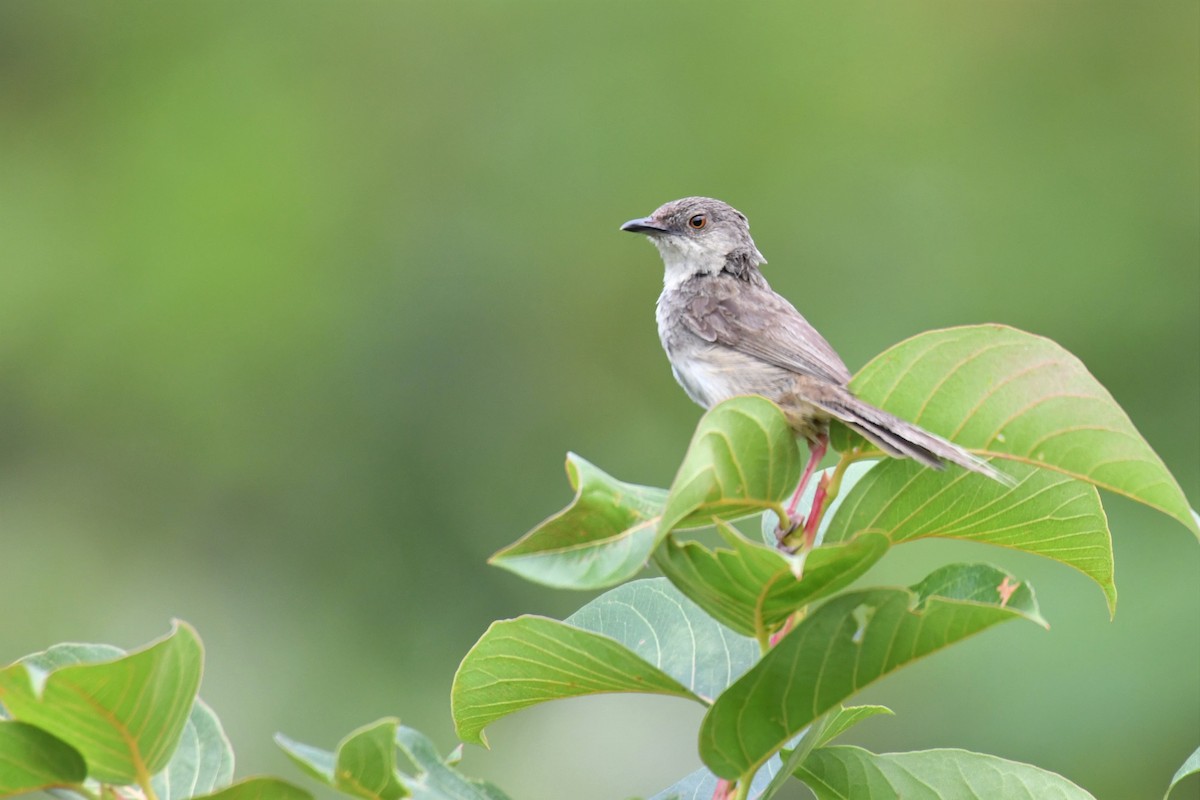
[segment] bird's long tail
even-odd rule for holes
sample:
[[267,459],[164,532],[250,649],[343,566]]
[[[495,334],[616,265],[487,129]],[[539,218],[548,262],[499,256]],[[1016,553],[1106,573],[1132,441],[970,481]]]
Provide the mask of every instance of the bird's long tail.
[[848,391],[841,391],[835,396],[816,404],[827,413],[863,436],[891,456],[900,458],[909,457],[935,469],[944,469],[944,462],[950,462],[971,471],[979,473],[1009,486],[1015,485],[1015,480],[959,446],[916,425],[888,413],[859,399]]

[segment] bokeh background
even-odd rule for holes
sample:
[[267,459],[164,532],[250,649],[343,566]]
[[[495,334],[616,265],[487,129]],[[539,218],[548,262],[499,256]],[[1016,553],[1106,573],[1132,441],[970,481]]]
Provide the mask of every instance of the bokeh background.
[[[269,740],[275,730],[328,748],[353,727],[392,713],[452,747],[448,691],[456,663],[491,620],[528,612],[565,616],[589,597],[530,586],[483,561],[569,499],[562,456],[573,449],[623,479],[667,486],[699,414],[672,381],[652,323],[662,266],[647,242],[618,232],[619,223],[687,193],[720,196],[749,214],[774,287],[795,301],[855,369],[899,339],[935,327],[996,320],[1052,337],[1086,361],[1173,470],[1194,504],[1200,499],[1200,7],[1194,2],[813,3],[242,2],[90,4],[13,0],[0,8],[0,663],[66,639],[136,646],[165,632],[172,616],[195,623],[208,646],[203,694],[218,711],[239,753],[239,775],[270,771],[301,779]],[[1110,623],[1100,590],[1067,568],[999,550],[923,542],[896,550],[870,580],[910,583],[944,558],[988,558],[1032,579],[1054,629],[1007,625],[880,682],[863,696],[898,711],[849,738],[879,751],[958,745],[1057,769],[1104,799],[1159,796],[1172,772],[1200,741],[1200,548],[1181,526],[1148,509],[1108,497],[1122,602]],[[696,707],[657,698],[598,698],[544,706],[495,725],[492,751],[469,750],[464,766],[522,798],[616,798],[655,792],[695,766]]]

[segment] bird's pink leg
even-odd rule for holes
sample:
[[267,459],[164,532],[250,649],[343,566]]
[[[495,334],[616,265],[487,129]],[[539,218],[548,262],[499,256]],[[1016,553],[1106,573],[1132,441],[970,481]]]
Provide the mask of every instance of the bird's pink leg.
[[826,452],[828,447],[828,434],[822,434],[814,441],[809,441],[809,459],[802,473],[799,483],[786,508],[786,512],[789,522],[789,527],[785,530],[781,522],[776,535],[782,545],[785,537],[802,524],[797,520],[796,514],[800,499],[807,485]]
[[818,527],[822,518],[830,480],[828,474],[824,474],[819,480],[812,505],[804,526],[805,547],[810,550],[815,540]]
[[810,453],[809,459],[802,474],[798,485],[786,509],[790,520],[794,518],[800,499],[807,485],[827,450],[828,444],[828,439],[827,435],[822,435],[809,445]]

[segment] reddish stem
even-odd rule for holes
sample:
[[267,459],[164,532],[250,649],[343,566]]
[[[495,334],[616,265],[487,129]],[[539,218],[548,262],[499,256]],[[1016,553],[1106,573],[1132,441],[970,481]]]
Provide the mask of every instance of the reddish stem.
[[824,507],[827,497],[830,480],[829,475],[825,474],[819,480],[812,505],[804,527],[805,546],[807,550],[812,548],[824,511]]

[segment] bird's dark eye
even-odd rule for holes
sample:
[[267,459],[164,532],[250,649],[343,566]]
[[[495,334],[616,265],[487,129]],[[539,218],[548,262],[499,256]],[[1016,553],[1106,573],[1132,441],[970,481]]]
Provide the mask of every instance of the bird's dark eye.
[[692,228],[698,230],[703,229],[707,223],[707,217],[703,214],[698,214],[692,217],[691,217],[688,224]]

